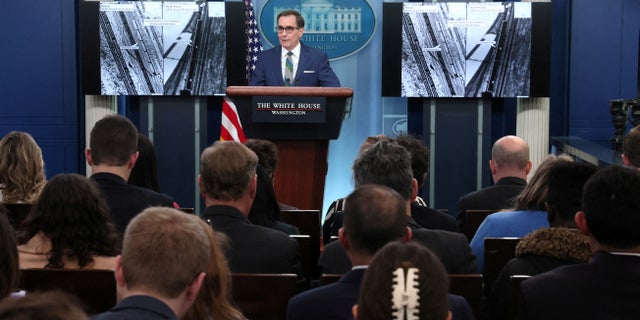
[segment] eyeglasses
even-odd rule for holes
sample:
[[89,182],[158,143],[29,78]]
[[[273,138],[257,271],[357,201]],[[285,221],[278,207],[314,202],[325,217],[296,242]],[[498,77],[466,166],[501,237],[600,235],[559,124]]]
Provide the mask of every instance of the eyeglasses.
[[289,26],[286,27],[278,26],[274,29],[276,29],[276,32],[281,33],[285,32],[285,30],[287,34],[289,34],[293,32],[293,30],[296,30],[300,28]]

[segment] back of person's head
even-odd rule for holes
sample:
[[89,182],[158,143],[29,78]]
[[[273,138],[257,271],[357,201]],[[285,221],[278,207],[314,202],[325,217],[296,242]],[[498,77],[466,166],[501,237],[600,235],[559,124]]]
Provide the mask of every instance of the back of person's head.
[[538,166],[534,174],[529,182],[522,192],[515,198],[515,210],[536,210],[545,211],[548,192],[548,183],[549,173],[554,166],[560,163],[575,161],[570,156],[564,155],[557,156],[552,154],[546,156]]
[[44,163],[41,150],[31,135],[25,132],[13,131],[3,137],[0,141],[0,184],[4,185],[0,201],[9,202],[32,202],[36,200],[46,182],[44,170]]
[[159,192],[160,190],[157,173],[157,159],[155,149],[151,141],[145,135],[139,134],[138,139],[137,150],[139,154],[138,158],[130,174],[128,181],[129,184],[152,190]]
[[17,289],[19,274],[19,262],[17,250],[17,246],[13,231],[7,217],[7,210],[0,204],[0,288],[0,300],[13,292]]
[[407,223],[406,202],[399,194],[390,188],[380,185],[361,185],[352,192],[345,200],[343,215],[343,235],[349,239],[349,246],[350,250],[371,256],[384,245],[392,241],[401,240],[406,234]]
[[114,256],[118,254],[120,241],[114,225],[110,221],[108,205],[95,183],[84,176],[76,174],[59,174],[52,178],[44,188],[39,199],[23,223],[24,234],[20,238],[20,242],[24,243],[37,234],[42,233],[51,240],[52,249],[48,256],[48,263],[46,267],[55,268],[64,268],[64,256],[69,255],[76,258],[81,267],[91,264],[95,255]]
[[0,304],[0,319],[7,320],[39,320],[43,319],[50,320],[83,320],[88,319],[87,315],[82,309],[77,298],[61,291],[48,291],[44,292],[30,293],[23,297],[12,297],[4,299]]
[[90,146],[91,158],[94,165],[123,166],[127,164],[130,158],[137,150],[138,133],[137,129],[129,119],[120,115],[108,115],[97,122],[91,131],[90,136]]
[[210,242],[203,227],[197,222],[198,217],[184,213],[176,209],[163,207],[152,207],[146,209],[132,220],[127,227],[124,236],[121,258],[123,276],[129,290],[144,290],[163,298],[176,298],[197,278],[200,273],[206,272],[211,253]]
[[[447,319],[449,313],[448,292],[449,286],[447,273],[436,255],[420,244],[413,242],[404,243],[394,242],[385,246],[375,255],[366,272],[363,280],[358,303],[357,320],[382,320],[427,319],[442,320]],[[413,317],[403,316],[408,314],[414,315]]]
[[396,137],[395,141],[399,144],[407,149],[411,155],[411,165],[413,172],[413,176],[417,181],[419,186],[423,185],[429,171],[429,150],[422,141],[410,135],[403,134]]
[[365,147],[358,155],[353,164],[353,177],[356,187],[366,184],[377,184],[386,186],[396,191],[407,201],[411,199],[413,174],[411,166],[411,156],[407,150],[396,142],[382,140]]
[[267,227],[271,227],[275,221],[279,220],[280,214],[280,209],[276,197],[274,188],[268,175],[262,168],[261,166],[256,167],[257,181],[256,193],[249,213],[248,218],[252,223]]
[[201,183],[201,191],[211,198],[220,200],[231,201],[240,199],[246,191],[250,181],[255,176],[258,163],[258,159],[255,153],[241,143],[233,141],[216,141],[213,145],[205,149],[201,156],[201,167],[200,171]]
[[224,234],[216,232],[203,219],[196,219],[205,232],[210,244],[210,257],[206,271],[206,275],[200,291],[194,303],[182,319],[187,320],[215,319],[218,320],[235,320],[244,319],[243,314],[232,305],[231,284],[231,273],[223,250],[228,240]]
[[591,164],[584,162],[577,162],[561,161],[553,166],[550,170],[548,180],[548,187],[547,206],[549,222],[551,226],[568,226],[575,227],[574,216],[581,208],[583,187],[587,180],[597,171],[597,167]]
[[529,148],[527,142],[516,136],[510,136],[505,136],[497,140],[492,147],[492,161],[496,164],[497,168],[509,168],[521,170],[525,170],[529,164]]
[[387,141],[391,141],[394,140],[382,134],[377,134],[379,135],[368,136],[363,143],[362,143],[358,152],[359,153],[371,145],[383,140]]
[[640,169],[640,126],[636,126],[629,131],[623,140],[622,149],[623,158],[626,164],[633,166]]
[[273,179],[277,167],[278,161],[278,150],[276,145],[272,142],[268,140],[258,139],[249,139],[243,143],[256,154],[258,158],[259,164],[264,170],[267,174],[270,179]]
[[615,165],[611,165],[596,172],[585,184],[583,193],[582,206],[587,225],[591,234],[600,244],[614,248],[625,249],[640,246],[640,198],[640,172],[634,169]]

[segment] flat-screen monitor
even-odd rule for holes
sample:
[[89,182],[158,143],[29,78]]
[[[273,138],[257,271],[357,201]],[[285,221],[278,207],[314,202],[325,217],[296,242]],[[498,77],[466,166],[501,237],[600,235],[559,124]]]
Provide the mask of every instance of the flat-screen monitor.
[[[86,1],[80,5],[80,52],[82,63],[83,94],[118,95],[203,96],[224,95],[227,85],[244,85],[244,80],[236,75],[244,73],[244,22],[243,3],[235,4],[218,1],[105,1],[90,3]],[[228,42],[228,30],[241,35]],[[235,76],[227,77],[231,71]]]
[[534,76],[547,77],[546,85],[548,86],[548,64],[541,70],[533,68],[543,64],[545,54],[548,62],[548,45],[544,53],[546,43],[534,43],[539,40],[538,34],[551,27],[542,24],[550,24],[550,18],[535,19],[543,16],[532,3],[520,2],[476,2],[472,3],[456,2],[441,2],[437,3],[385,3],[383,11],[383,75],[382,79],[383,95],[409,97],[518,97],[543,96],[540,88],[532,88],[532,84],[539,86],[539,80],[533,81]]

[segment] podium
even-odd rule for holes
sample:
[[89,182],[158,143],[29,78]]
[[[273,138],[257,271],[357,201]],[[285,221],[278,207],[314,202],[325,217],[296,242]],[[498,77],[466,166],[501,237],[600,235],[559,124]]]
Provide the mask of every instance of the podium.
[[[350,107],[353,90],[349,88],[337,87],[275,87],[229,86],[226,94],[235,102],[246,138],[271,140],[278,148],[279,163],[275,175],[274,187],[278,201],[301,209],[314,210],[322,210],[322,206],[327,168],[327,160],[329,139],[338,139],[346,107]],[[300,105],[308,107],[308,109],[296,107]]]

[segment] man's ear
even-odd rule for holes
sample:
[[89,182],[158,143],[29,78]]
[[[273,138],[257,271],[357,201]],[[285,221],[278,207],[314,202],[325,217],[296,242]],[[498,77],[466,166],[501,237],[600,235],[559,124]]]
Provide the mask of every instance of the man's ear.
[[115,275],[116,282],[119,287],[126,287],[126,280],[123,273],[122,264],[122,258],[119,254],[116,258],[116,268],[114,273]]
[[631,165],[629,160],[628,156],[624,155],[626,154],[621,154],[621,157],[624,165],[630,166]]
[[85,155],[87,162],[89,166],[93,166],[93,162],[92,158],[91,151],[88,147],[86,150],[85,148]]
[[579,211],[574,215],[574,220],[577,226],[581,231],[584,235],[588,236],[591,234],[587,224],[586,217],[583,211]]
[[345,234],[343,227],[341,227],[338,231],[338,237],[340,242],[344,248],[347,253],[349,250],[349,242],[346,235]]
[[139,152],[137,151],[131,155],[129,159],[128,166],[129,169],[132,169],[135,165],[136,162],[139,156]]
[[419,188],[417,181],[414,177],[412,180],[411,198],[410,196],[411,203],[412,201],[413,203],[416,199],[418,194]]
[[357,320],[358,316],[357,318],[358,312],[358,306],[356,303],[352,308],[352,313],[354,320]]
[[252,178],[249,183],[248,189],[249,195],[252,198],[250,199],[254,199],[257,192],[257,174],[254,174]]
[[410,227],[406,227],[406,233],[402,241],[404,243],[405,243],[409,242],[412,238],[412,231]]
[[526,169],[526,174],[528,175],[531,170],[533,165],[532,161],[528,161]]
[[194,301],[196,298],[206,275],[204,272],[201,272],[187,288],[186,291],[185,298],[189,301]]
[[492,175],[495,175],[497,172],[497,166],[495,162],[492,161],[494,160],[489,160],[489,164]]
[[202,179],[201,175],[198,175],[197,179],[198,187],[199,192],[202,198],[205,198],[205,194],[206,194]]

